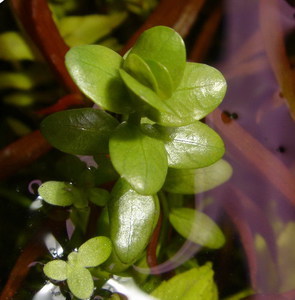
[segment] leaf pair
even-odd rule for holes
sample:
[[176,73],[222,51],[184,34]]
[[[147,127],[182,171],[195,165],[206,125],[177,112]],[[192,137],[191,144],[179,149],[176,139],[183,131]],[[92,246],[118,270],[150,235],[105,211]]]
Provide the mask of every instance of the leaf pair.
[[220,72],[213,68],[205,65],[185,62],[186,58],[184,43],[182,39],[173,29],[162,26],[156,26],[144,32],[127,55],[123,58],[112,50],[98,45],[85,45],[72,48],[66,55],[66,64],[70,74],[83,93],[104,109],[117,113],[126,114],[136,111],[144,114],[157,123],[168,126],[177,126],[186,125],[202,118],[216,108],[223,98],[226,88],[226,83]]
[[72,293],[79,299],[88,299],[92,295],[94,288],[93,280],[90,271],[85,268],[95,267],[107,260],[111,253],[112,249],[111,241],[107,237],[99,236],[89,240],[80,246],[77,252],[71,252],[68,256],[68,261],[66,262],[62,260],[54,260],[49,262],[45,265],[43,270],[46,276],[53,280],[62,281],[67,279],[68,286]]
[[109,194],[106,190],[98,188],[93,188],[83,189],[76,187],[72,184],[64,182],[56,181],[47,181],[40,186],[38,190],[39,195],[43,198],[43,200],[52,205],[63,206],[68,206],[73,205],[77,208],[84,208],[88,206],[88,200],[99,206],[104,206],[110,198]]

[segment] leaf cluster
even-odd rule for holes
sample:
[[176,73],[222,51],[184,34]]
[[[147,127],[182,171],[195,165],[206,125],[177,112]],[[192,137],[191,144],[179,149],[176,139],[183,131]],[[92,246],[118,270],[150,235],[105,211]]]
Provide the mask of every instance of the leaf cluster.
[[[102,217],[98,222],[112,242],[113,246],[111,255],[103,266],[108,272],[120,273],[141,259],[159,218],[161,205],[168,207],[165,218],[181,236],[203,246],[214,249],[221,247],[225,241],[222,231],[207,215],[193,209],[182,207],[184,203],[182,195],[200,193],[214,188],[229,179],[232,171],[229,164],[221,159],[224,153],[224,143],[216,132],[200,120],[219,105],[223,98],[226,90],[225,80],[219,71],[206,65],[186,62],[186,52],[183,40],[173,29],[159,25],[144,32],[130,51],[123,58],[111,49],[98,45],[84,45],[71,48],[66,56],[66,64],[70,74],[82,92],[96,104],[97,108],[87,108],[64,111],[50,115],[41,124],[41,132],[53,146],[66,153],[93,157],[98,164],[97,169],[91,168],[82,174],[88,174],[87,180],[83,180],[84,175],[75,183],[53,181],[44,183],[39,189],[40,196],[48,203],[61,206],[71,206],[76,212],[72,217],[76,226],[86,228],[88,216],[81,218],[81,211],[89,209],[88,202],[104,207]],[[104,182],[104,176],[115,181],[110,194],[99,186]],[[210,286],[211,299],[215,299],[214,292]],[[179,198],[179,203],[175,206],[174,195]]]

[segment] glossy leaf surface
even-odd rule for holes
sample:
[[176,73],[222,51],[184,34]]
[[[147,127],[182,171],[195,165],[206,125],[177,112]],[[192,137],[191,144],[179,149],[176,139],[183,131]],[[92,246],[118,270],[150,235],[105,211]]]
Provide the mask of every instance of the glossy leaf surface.
[[49,142],[51,145],[60,150],[67,153],[79,155],[93,155],[99,153],[108,153],[108,141],[110,133],[118,124],[117,120],[107,113],[101,110],[89,108],[84,108],[82,109],[76,109],[58,112],[47,117],[41,124],[41,132]]
[[176,231],[185,238],[190,240],[197,244],[210,248],[215,249],[219,248],[223,246],[225,242],[225,238],[222,232],[218,226],[212,219],[205,214],[199,211],[193,209],[187,208],[177,208],[173,209],[169,215],[170,222]]
[[154,194],[160,190],[165,180],[167,169],[167,158],[165,148],[163,142],[143,134],[138,126],[124,122],[115,130],[110,139],[110,154],[112,162],[115,168],[122,177],[127,180],[134,190],[141,194],[148,195]]
[[61,281],[66,280],[67,278],[67,264],[65,261],[61,260],[54,260],[49,262],[44,266],[43,270],[46,276],[54,280]]
[[[160,98],[155,91],[140,82],[124,70],[120,68],[119,72],[122,79],[135,98],[134,105],[144,111],[145,110],[156,109],[154,110],[172,114],[174,113],[173,109],[167,105],[167,103]],[[147,108],[143,107],[147,105]]]
[[142,58],[135,54],[129,54],[123,64],[123,69],[127,72],[138,81],[145,86],[150,88],[155,91],[158,89],[157,82],[149,66],[148,65]]
[[70,183],[55,181],[48,181],[44,183],[38,188],[38,192],[41,197],[48,203],[53,205],[64,206],[68,206],[73,204],[73,203],[77,201],[75,200],[81,196],[80,191]]
[[182,81],[171,97],[165,102],[174,113],[165,113],[162,111],[157,111],[151,108],[146,111],[148,117],[152,120],[162,125],[169,126],[180,126],[189,124],[204,117],[216,108],[222,100],[226,91],[226,83],[222,74],[214,68],[203,64],[191,63],[187,63]]
[[68,276],[67,281],[69,288],[74,295],[75,296],[80,299],[87,299],[92,295],[94,288],[93,280],[90,271],[85,268],[78,265],[70,265],[68,264],[67,268],[67,272]]
[[112,192],[112,199],[109,205],[110,229],[110,234],[116,254],[122,263],[129,264],[134,263],[142,254],[143,251],[147,245],[150,237],[157,222],[159,214],[159,205],[157,196],[144,196],[139,194],[125,181],[121,179],[116,184]]
[[131,109],[127,101],[124,100],[129,98],[128,97],[125,87],[119,75],[118,71],[122,63],[122,57],[111,49],[98,45],[84,45],[71,48],[66,55],[66,65],[71,76],[83,93],[104,109],[117,113],[128,113]]
[[107,260],[111,253],[112,249],[112,245],[110,239],[104,236],[98,236],[100,237],[95,237],[87,241],[79,247],[78,252],[77,262],[82,266],[87,267],[95,267],[101,264],[105,261]]
[[184,43],[182,39],[178,33],[172,29],[168,27],[161,26],[157,26],[143,32],[131,50],[129,54],[136,54],[142,58],[143,58],[148,64],[150,60],[158,62],[164,66],[168,71],[171,77],[173,83],[173,87],[176,88],[180,82],[182,77],[185,66],[186,57],[186,53]]
[[205,124],[200,122],[196,122],[189,125],[180,127],[165,127],[157,125],[154,125],[159,137],[164,142],[168,157],[168,166],[174,168],[200,168],[211,165],[222,157],[224,153],[224,143],[218,134],[212,129]]
[[165,99],[171,97],[173,90],[174,90],[173,85],[172,79],[169,72],[167,68],[159,62],[158,61],[148,60],[147,64],[148,64],[150,68],[156,79],[158,87],[157,88],[157,93],[160,97]]
[[168,170],[168,172],[164,187],[165,190],[172,193],[187,194],[192,194],[204,192],[214,188],[222,184],[228,180],[232,174],[232,169],[229,163],[224,160],[220,160],[215,163],[207,167],[196,169],[176,169],[172,168]]
[[161,300],[176,300],[180,299],[185,300],[217,300],[216,288],[213,279],[213,272],[209,263],[199,268],[194,268],[190,270],[172,277],[169,281],[164,281],[153,291],[151,295]]

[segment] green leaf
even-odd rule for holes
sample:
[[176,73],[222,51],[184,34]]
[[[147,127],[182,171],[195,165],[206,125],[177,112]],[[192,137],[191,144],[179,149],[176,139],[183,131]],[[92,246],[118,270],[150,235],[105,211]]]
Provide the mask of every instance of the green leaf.
[[61,260],[54,260],[49,262],[44,266],[43,271],[46,276],[54,280],[61,281],[66,280],[67,278],[67,264],[65,261]]
[[98,165],[98,168],[94,170],[95,180],[96,185],[99,186],[102,184],[111,182],[116,181],[119,177],[118,173],[117,173],[112,164],[110,158],[105,156],[106,155],[99,155],[98,157],[94,157],[95,160]]
[[209,217],[205,214],[199,211],[193,209],[187,208],[176,208],[171,211],[169,215],[169,220],[172,225],[177,232],[182,236],[187,239],[203,246],[210,248],[215,249],[219,248],[223,246],[225,242],[225,238],[222,232],[216,223]]
[[215,109],[221,103],[226,91],[226,83],[222,74],[214,68],[203,64],[191,63],[187,63],[181,83],[171,97],[165,101],[166,105],[174,112],[170,113],[153,109],[152,107],[146,108],[146,115],[152,120],[164,126],[180,126],[189,124],[204,117]]
[[129,54],[123,64],[123,69],[138,81],[145,86],[150,88],[155,91],[158,89],[157,82],[150,68],[146,62],[136,54]]
[[49,142],[51,144],[58,149],[67,153],[79,155],[93,155],[99,153],[108,153],[108,142],[109,136],[112,131],[118,125],[118,121],[110,115],[102,110],[89,108],[84,108],[80,109],[75,109],[57,112],[47,117],[41,124],[41,132]]
[[148,195],[152,195],[159,191],[164,183],[167,171],[167,158],[165,148],[163,142],[143,134],[138,126],[124,122],[115,130],[110,139],[110,144],[109,144],[111,160],[115,168],[122,177],[127,180],[134,190],[141,194]]
[[151,295],[156,298],[160,300],[179,300],[177,299],[186,300],[217,300],[216,289],[213,279],[213,272],[211,268],[211,264],[207,264],[199,268],[194,268],[190,270],[172,277],[169,281],[164,281],[153,291]]
[[166,104],[168,103],[162,100],[156,92],[140,82],[130,75],[124,70],[120,68],[119,72],[122,79],[128,88],[131,92],[131,94],[135,100],[134,104],[137,110],[148,111],[154,109],[158,111],[164,112],[172,114],[174,113],[173,109]]
[[80,299],[88,299],[92,295],[94,288],[93,280],[90,271],[85,268],[78,265],[69,265],[68,263],[67,270],[67,283],[70,290],[73,294],[76,297]]
[[100,188],[89,188],[91,189],[87,189],[87,193],[89,201],[99,206],[104,206],[109,201],[110,197],[110,195],[108,191]]
[[163,26],[157,26],[143,32],[131,50],[129,55],[136,54],[146,61],[149,65],[149,61],[154,61],[159,63],[165,67],[170,75],[173,83],[173,88],[176,88],[179,84],[183,75],[186,59],[186,52],[184,43],[180,35],[175,31],[171,28]]
[[[189,125],[181,127],[164,127],[156,124],[152,127],[156,130],[151,130],[151,134],[154,134],[164,142],[168,158],[168,166],[174,168],[201,168],[212,164],[221,158],[224,153],[224,143],[218,134],[212,129],[203,123],[201,122],[196,122]],[[144,128],[148,131],[151,126],[145,124]]]
[[94,14],[83,16],[67,16],[61,19],[57,23],[58,27],[62,36],[67,44],[71,47],[80,45],[85,44],[91,44],[104,37],[110,33],[116,27],[123,22],[126,17],[126,13],[121,12],[108,15],[100,15]]
[[121,66],[123,60],[121,56],[112,50],[99,45],[84,45],[71,48],[66,55],[66,65],[71,76],[83,93],[104,109],[117,113],[129,113],[131,108],[128,102],[129,97],[128,96],[127,91],[119,75],[118,71]]
[[166,99],[171,97],[174,89],[173,88],[173,84],[172,79],[167,68],[163,65],[157,61],[150,60],[146,63],[148,64],[156,79],[158,87],[157,92],[157,93],[161,98]]
[[121,179],[116,184],[112,192],[112,198],[109,204],[110,230],[110,236],[113,243],[114,249],[120,261],[126,264],[133,264],[142,254],[149,241],[151,235],[158,220],[159,212],[159,205],[157,196],[143,196],[134,191],[128,183]]
[[18,32],[14,32],[10,31],[9,32],[5,32],[1,34],[0,35],[0,59],[3,60],[9,60],[13,61],[20,60],[34,60],[34,56],[26,41],[24,39]]
[[172,193],[185,194],[194,194],[204,192],[214,188],[224,183],[231,177],[232,173],[232,169],[229,163],[222,159],[207,167],[196,169],[175,169],[173,168],[169,169],[164,187],[165,190]]
[[43,199],[43,200],[50,204],[54,205],[63,206],[67,206],[71,205],[75,202],[78,197],[78,199],[82,196],[80,192],[76,187],[69,183],[56,181],[48,181],[44,183],[38,188],[38,192],[39,194]]
[[98,236],[100,237],[95,237],[91,239],[90,239],[81,245],[78,250],[78,256],[77,260],[80,265],[86,267],[95,267],[101,264],[105,261],[107,260],[111,253],[112,249],[112,245],[110,239],[104,236]]

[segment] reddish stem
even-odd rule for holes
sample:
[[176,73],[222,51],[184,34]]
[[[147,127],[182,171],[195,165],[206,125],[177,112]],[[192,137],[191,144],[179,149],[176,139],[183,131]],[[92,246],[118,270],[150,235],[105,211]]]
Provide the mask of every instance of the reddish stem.
[[147,248],[147,262],[150,268],[156,267],[158,264],[157,260],[157,256],[156,251],[157,253],[157,247],[161,230],[162,222],[163,218],[161,210],[160,213],[158,221],[155,229],[153,233],[149,244]]
[[48,152],[52,148],[49,144],[44,138],[39,130],[33,132],[10,144],[0,151],[0,166],[1,170],[0,175],[0,181],[15,173],[20,169],[25,167],[29,165]]

